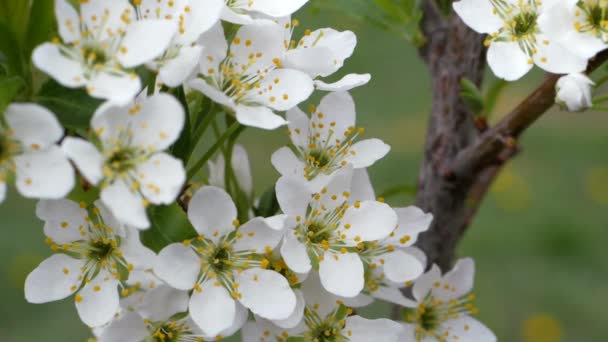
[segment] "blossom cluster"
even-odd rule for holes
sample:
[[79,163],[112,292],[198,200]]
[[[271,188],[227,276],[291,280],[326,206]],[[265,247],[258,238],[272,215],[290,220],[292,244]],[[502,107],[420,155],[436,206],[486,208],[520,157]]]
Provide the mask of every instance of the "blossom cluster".
[[[59,37],[38,46],[31,55],[34,65],[65,88],[83,88],[90,97],[104,100],[91,116],[89,130],[65,130],[53,112],[35,103],[12,103],[0,119],[0,201],[4,200],[8,184],[14,184],[23,196],[39,199],[35,214],[43,221],[47,244],[55,253],[30,273],[25,282],[25,298],[32,303],[44,303],[73,297],[78,315],[100,342],[216,341],[241,331],[243,341],[496,341],[491,331],[472,317],[477,313],[472,293],[474,262],[463,258],[445,275],[435,264],[425,273],[427,258],[415,245],[418,235],[429,229],[433,216],[414,206],[393,208],[376,197],[366,169],[388,154],[390,147],[379,139],[361,139],[365,129],[357,126],[355,102],[348,91],[371,80],[368,74],[349,74],[330,84],[322,79],[339,71],[356,46],[356,35],[327,28],[306,31],[295,39],[300,23],[291,17],[307,0],[80,0],[75,7],[69,0],[54,0]],[[268,159],[280,175],[271,192],[278,208],[269,211],[255,195],[248,154],[243,146],[234,144],[235,132],[245,126],[269,130],[286,126],[289,139]],[[175,152],[185,136],[202,138],[210,125],[217,131],[209,152],[221,151],[215,159],[201,158],[208,170],[189,162],[190,155]],[[367,319],[356,314],[354,309],[369,305],[377,299],[404,307],[403,320]],[[169,238],[163,234],[179,223],[160,219],[154,209],[170,206],[184,208],[184,222],[192,233]],[[169,240],[156,248],[142,240],[143,232],[155,230]],[[325,93],[318,105],[299,108],[316,91]],[[214,117],[224,116],[226,124],[224,135]],[[96,196],[90,203],[78,196],[83,191]],[[153,83],[143,79],[146,73],[153,75]]]
[[556,74],[571,74],[561,79],[556,86],[557,96],[555,101],[570,111],[579,111],[592,107],[591,87],[595,84],[582,73],[586,70],[590,60],[608,47],[608,3],[602,0],[461,0],[453,3],[454,10],[471,29],[486,35],[487,61],[491,69],[496,76],[507,81],[515,81],[527,74],[535,65],[548,72]]

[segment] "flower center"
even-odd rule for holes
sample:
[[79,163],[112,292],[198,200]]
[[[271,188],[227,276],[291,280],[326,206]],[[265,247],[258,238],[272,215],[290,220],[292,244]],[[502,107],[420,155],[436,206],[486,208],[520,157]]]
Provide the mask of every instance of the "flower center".
[[328,322],[323,322],[322,324],[316,327],[311,331],[310,336],[310,340],[306,341],[323,342],[341,342],[345,341],[344,335],[342,337],[340,326],[339,328],[336,324],[332,324]]
[[536,32],[537,23],[537,19],[538,15],[534,12],[521,12],[518,16],[514,18],[513,32],[514,36],[519,37],[525,36],[529,34],[532,34]]
[[127,172],[131,170],[136,166],[137,162],[135,159],[136,155],[135,151],[130,149],[118,149],[110,154],[106,161],[106,165],[115,173],[122,173]]
[[112,240],[112,242],[105,240],[100,241],[91,241],[90,246],[88,257],[92,259],[102,263],[107,260],[111,258],[115,251],[116,242]]
[[232,265],[233,265],[231,255],[231,248],[223,246],[218,246],[214,251],[208,261],[212,268],[218,273],[222,273],[231,269]]
[[90,44],[83,47],[81,51],[82,55],[87,63],[91,65],[105,65],[109,59],[105,51],[100,47],[94,44]]
[[321,243],[324,241],[329,241],[332,235],[334,229],[329,225],[327,225],[322,222],[313,222],[306,228],[307,232],[306,235],[311,243],[316,244]]

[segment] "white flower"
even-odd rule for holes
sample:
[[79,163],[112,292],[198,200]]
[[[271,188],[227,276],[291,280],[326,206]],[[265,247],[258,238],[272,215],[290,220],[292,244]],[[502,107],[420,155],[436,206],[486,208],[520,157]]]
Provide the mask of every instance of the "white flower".
[[356,142],[357,137],[365,130],[361,128],[355,129],[355,104],[351,96],[346,91],[327,94],[321,101],[320,106],[311,108],[311,114],[310,118],[298,108],[294,108],[286,113],[289,121],[289,134],[294,148],[282,147],[272,155],[271,162],[281,175],[298,177],[308,181],[312,191],[316,192],[328,182],[336,171],[348,165],[352,165],[356,169],[364,168],[370,166],[383,157],[389,152],[390,147],[378,139],[368,139]]
[[337,172],[329,184],[317,193],[312,193],[301,179],[287,176],[281,177],[276,185],[277,198],[282,210],[288,217],[288,231],[285,235],[281,250],[281,254],[288,267],[293,271],[299,273],[309,273],[313,268],[319,273],[322,284],[326,290],[336,295],[349,298],[357,296],[364,287],[364,265],[358,253],[362,243],[375,241],[387,237],[397,224],[397,215],[388,205],[374,201],[365,201],[349,204],[352,169],[347,167]]
[[285,120],[272,111],[284,111],[292,108],[309,97],[314,89],[311,77],[300,71],[281,67],[283,48],[283,27],[273,22],[261,22],[244,26],[239,29],[228,48],[221,26],[219,25],[202,35],[201,41],[204,48],[200,66],[200,77],[190,81],[189,85],[219,104],[227,107],[235,113],[237,119],[241,124],[266,129],[274,129],[285,124]]
[[528,0],[461,0],[453,4],[454,10],[467,25],[477,32],[489,34],[485,42],[488,47],[487,58],[489,66],[497,77],[510,81],[517,80],[526,74],[534,64],[549,72],[561,74],[584,71],[588,60],[575,55],[557,41],[551,40],[538,24],[542,16],[546,15],[547,6],[544,1]]
[[190,202],[188,210],[189,219],[199,234],[198,238],[169,245],[161,251],[154,269],[158,276],[176,289],[187,290],[193,289],[189,304],[189,311],[192,318],[207,336],[215,336],[234,324],[239,305],[243,305],[255,314],[268,319],[285,319],[293,313],[296,305],[296,298],[287,280],[280,274],[274,271],[264,269],[270,262],[259,255],[272,250],[279,243],[283,233],[272,229],[262,218],[254,218],[240,227],[237,220],[237,210],[229,195],[222,189],[211,186],[206,186],[197,191]]
[[[111,323],[99,336],[98,342],[126,342],[159,341],[191,342],[196,341],[214,341],[219,336],[206,336],[186,312],[188,307],[189,296],[187,292],[174,289],[164,284],[145,293],[141,304],[136,310],[127,313]],[[229,329],[222,331],[221,336],[230,336],[240,329],[244,324],[247,318],[247,310],[241,306],[237,311],[235,322]]]
[[[253,196],[253,182],[250,163],[248,154],[242,145],[236,144],[232,152],[232,158],[231,165],[240,189],[242,191],[250,198]],[[225,188],[225,162],[223,154],[219,154],[214,161],[211,160],[206,163],[209,170],[208,180],[210,185],[216,186],[221,188]]]
[[102,105],[94,115],[91,125],[96,136],[100,142],[98,146],[79,138],[66,138],[61,147],[87,180],[91,183],[101,187],[101,199],[104,203],[121,222],[141,229],[149,227],[150,223],[145,210],[148,203],[159,204],[171,204],[179,193],[185,181],[185,173],[182,162],[166,153],[162,152],[177,140],[184,124],[184,112],[179,102],[173,97],[167,94],[162,93],[138,100],[127,106],[119,106],[109,103]]
[[309,1],[307,0],[225,0],[225,6],[222,12],[222,20],[238,24],[249,24],[259,19],[270,17],[277,18],[290,15],[299,9]]
[[496,341],[495,335],[481,323],[469,315],[477,313],[477,309],[471,303],[476,297],[471,294],[467,296],[473,287],[474,263],[472,259],[466,258],[458,261],[452,270],[443,276],[437,266],[433,265],[430,271],[419,278],[413,286],[413,295],[417,303],[412,304],[407,317],[408,323],[403,325],[407,328],[401,340],[408,341],[451,341],[474,342],[489,342]]
[[544,32],[553,39],[559,42],[564,46],[581,57],[589,59],[608,47],[608,25],[606,25],[608,18],[608,3],[603,0],[562,0],[560,1],[552,1],[552,5],[547,9],[545,14],[539,18],[539,25]]
[[139,19],[162,19],[174,22],[178,29],[169,46],[163,54],[148,65],[158,72],[157,81],[172,87],[179,86],[190,76],[198,64],[202,50],[201,46],[196,43],[202,33],[211,28],[219,19],[220,13],[224,6],[223,0],[207,0],[203,1],[197,0],[141,0],[136,8]]
[[571,74],[561,77],[556,84],[556,102],[563,107],[567,108],[567,110],[572,112],[585,110],[593,105],[592,100],[591,88],[595,85],[594,82],[585,75],[580,73],[574,73],[576,74]]
[[67,200],[43,200],[38,203],[36,211],[37,216],[45,221],[44,230],[51,248],[58,252],[44,261],[28,275],[25,284],[25,296],[29,303],[44,303],[62,299],[78,291],[75,297],[76,307],[81,320],[90,327],[102,326],[110,321],[119,310],[119,297],[118,288],[124,280],[121,276],[135,269],[150,269],[155,254],[141,244],[137,231],[129,228],[123,228],[101,203],[96,203],[96,208],[91,209],[91,214],[86,209],[86,205]]
[[84,86],[92,97],[107,99],[117,104],[124,105],[133,99],[142,87],[139,77],[134,73],[133,68],[151,61],[164,53],[177,29],[177,25],[173,21],[161,20],[144,20],[136,21],[135,9],[131,6],[128,0],[89,0],[80,2],[80,15],[67,0],[57,0],[54,5],[62,43],[57,39],[56,43],[44,43],[34,50],[32,58],[35,65],[65,87],[76,88]]
[[0,120],[0,203],[4,201],[6,195],[7,181],[16,173],[16,187],[23,196],[30,198],[56,199],[61,198],[68,194],[74,185],[74,172],[67,158],[56,143],[64,136],[63,129],[53,114],[45,108],[35,104],[24,103],[20,104],[15,103],[8,106],[4,114],[4,120]]

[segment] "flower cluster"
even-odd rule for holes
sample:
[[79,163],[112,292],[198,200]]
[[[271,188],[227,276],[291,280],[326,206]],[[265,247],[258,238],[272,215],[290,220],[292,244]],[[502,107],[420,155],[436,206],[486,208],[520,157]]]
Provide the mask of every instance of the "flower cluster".
[[[44,223],[45,240],[54,253],[29,274],[25,283],[25,297],[32,304],[60,300],[73,295],[78,314],[100,342],[215,341],[242,331],[243,341],[452,341],[496,341],[494,334],[470,316],[477,312],[470,294],[475,267],[470,259],[462,260],[445,276],[435,265],[426,274],[426,255],[414,246],[418,236],[430,227],[433,216],[416,207],[393,208],[376,197],[366,169],[388,154],[390,147],[379,139],[363,139],[365,129],[357,126],[355,102],[348,91],[371,80],[368,74],[350,74],[331,84],[322,79],[338,72],[356,48],[356,35],[331,29],[305,30],[296,41],[300,23],[291,17],[307,0],[90,0],[82,1],[54,0],[59,37],[34,49],[32,63],[65,88],[84,88],[83,93],[103,101],[91,115],[89,128],[64,128],[52,112],[38,104],[12,103],[0,117],[0,201],[13,181],[21,195],[40,199],[35,212]],[[476,11],[494,6],[492,20],[472,24],[492,34],[488,40],[493,69],[525,55],[524,67],[506,67],[509,77],[521,76],[532,60],[543,65],[583,70],[585,59],[578,55],[569,62],[551,64],[559,42],[548,44],[536,21],[546,9],[538,3],[463,0],[455,5],[464,18],[477,18]],[[289,142],[268,158],[281,176],[267,193],[256,199],[247,149],[234,143],[245,126],[270,130],[286,125]],[[408,308],[403,320],[365,319],[353,311],[378,299]],[[603,26],[596,28],[586,19],[578,25],[578,35],[591,34],[603,42]],[[317,105],[299,108],[316,91],[326,92]],[[192,162],[201,139],[208,150],[199,161]],[[517,57],[498,61],[500,50]],[[594,4],[588,1],[576,5],[585,10]],[[216,139],[208,138],[212,127]]]
[[550,1],[528,0],[460,0],[453,4],[454,10],[468,26],[479,33],[486,34],[487,58],[488,64],[496,76],[508,81],[518,80],[530,71],[534,65],[554,74],[572,74],[558,82],[556,102],[570,111],[579,111],[592,107],[591,87],[595,84],[580,73],[584,72],[590,60],[608,47],[608,2],[601,0],[570,0]]

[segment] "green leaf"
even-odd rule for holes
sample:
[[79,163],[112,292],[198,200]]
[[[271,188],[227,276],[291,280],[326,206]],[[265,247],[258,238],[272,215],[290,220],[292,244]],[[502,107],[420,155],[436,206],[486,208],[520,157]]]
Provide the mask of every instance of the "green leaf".
[[81,88],[77,89],[67,88],[62,86],[53,80],[48,80],[41,88],[38,94],[33,98],[36,102],[46,107],[55,113],[63,126],[74,129],[88,129],[90,121],[93,114],[102,101],[89,96],[85,90]]
[[56,27],[54,11],[54,1],[48,0],[33,0],[30,17],[25,46],[25,55],[29,60],[32,50],[38,45],[49,40],[53,37],[56,30]]
[[9,105],[19,92],[19,90],[23,87],[24,83],[23,79],[17,76],[12,76],[8,77],[0,77],[0,113],[4,112],[5,108]]
[[399,185],[391,187],[383,191],[383,192],[378,196],[387,199],[385,198],[390,198],[390,197],[402,194],[412,196],[412,197],[416,195],[417,189],[415,185],[407,184],[403,184],[405,185]]
[[6,71],[9,76],[14,75],[24,76],[24,69],[21,52],[18,41],[13,32],[5,23],[0,22],[0,51],[5,61]]
[[280,209],[278,201],[276,197],[275,188],[274,186],[270,186],[264,193],[260,198],[258,207],[254,209],[254,213],[258,216],[267,217],[275,215]]
[[471,81],[469,79],[463,78],[460,83],[461,87],[460,95],[463,101],[467,106],[471,112],[472,112],[476,115],[482,115],[484,108],[484,99],[482,94],[478,87]]
[[292,336],[287,338],[287,342],[306,342],[306,341],[304,337],[300,337]]
[[[21,47],[25,38],[27,30],[30,14],[30,1],[24,0],[0,0],[0,22],[7,26],[14,34]],[[44,0],[42,1],[53,2],[49,0]]]
[[492,114],[495,108],[497,102],[502,92],[506,87],[510,83],[506,81],[501,79],[495,79],[490,85],[485,94],[484,109],[485,112],[488,116]]
[[178,204],[176,203],[167,206],[160,206],[151,208],[147,213],[151,222],[151,227],[143,232],[142,237],[143,244],[158,253],[163,248],[172,243],[179,242],[199,236],[196,231],[190,223],[186,214]]

